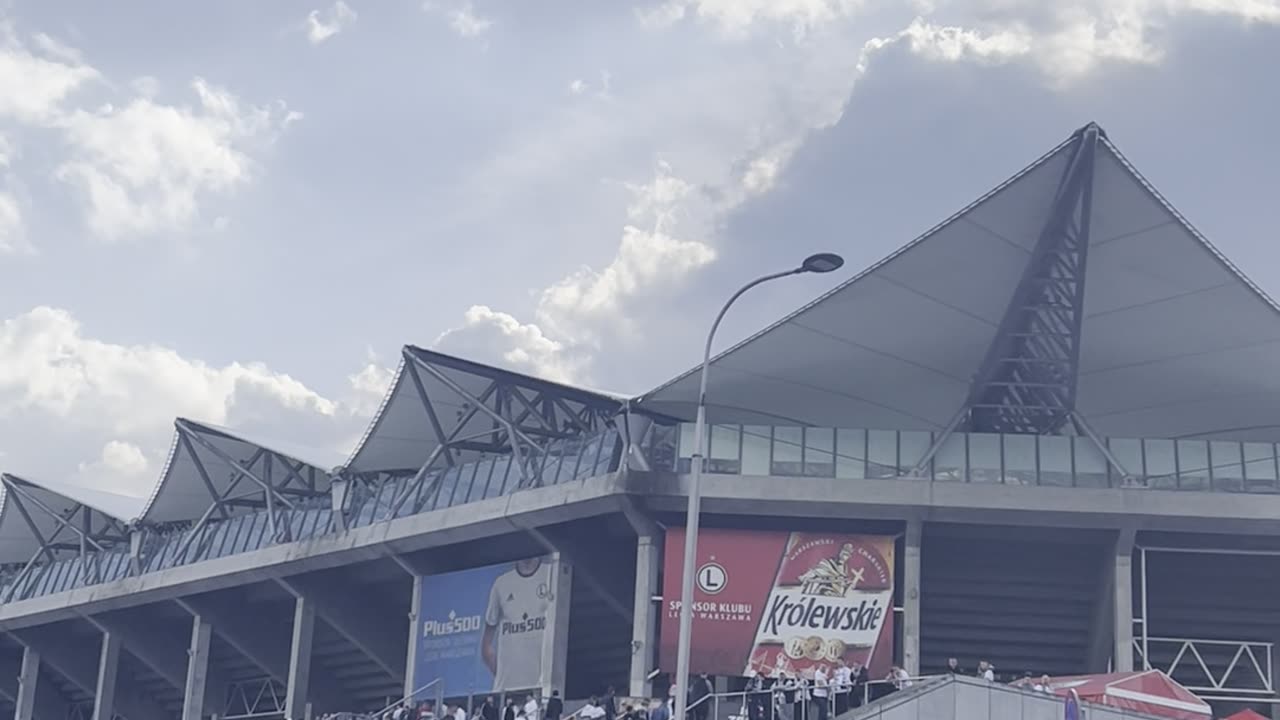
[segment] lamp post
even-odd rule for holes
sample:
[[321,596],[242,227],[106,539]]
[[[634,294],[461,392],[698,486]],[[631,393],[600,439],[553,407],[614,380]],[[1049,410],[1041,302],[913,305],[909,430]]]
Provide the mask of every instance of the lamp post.
[[707,382],[712,345],[716,331],[730,307],[747,291],[766,282],[788,276],[809,273],[827,273],[839,269],[844,263],[842,256],[831,253],[819,253],[806,258],[800,266],[784,271],[764,275],[744,285],[731,296],[718,313],[707,336],[700,376],[700,382],[696,414],[685,532],[676,675],[677,691],[675,696],[673,720],[685,720],[689,690],[692,611],[696,565],[696,553],[700,514],[700,487],[705,444]]

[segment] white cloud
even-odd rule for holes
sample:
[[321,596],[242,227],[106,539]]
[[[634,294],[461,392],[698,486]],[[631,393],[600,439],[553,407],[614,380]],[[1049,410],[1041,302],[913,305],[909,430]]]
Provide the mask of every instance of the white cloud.
[[370,353],[369,360],[362,369],[347,377],[354,397],[348,402],[355,413],[370,416],[375,412],[389,389],[394,378],[395,371],[380,364],[377,357]]
[[582,79],[574,79],[569,85],[569,92],[573,95],[582,95],[588,88],[587,84]]
[[17,198],[11,193],[0,191],[0,255],[27,251],[31,249],[26,237],[25,226],[21,209]]
[[462,325],[441,335],[435,345],[443,350],[494,361],[527,372],[563,382],[581,381],[589,365],[591,351],[606,336],[635,339],[629,311],[651,293],[679,285],[689,274],[715,260],[715,251],[704,242],[674,238],[679,207],[692,192],[694,186],[672,174],[669,166],[661,164],[652,182],[628,186],[634,197],[616,254],[602,270],[582,267],[541,292],[532,323],[524,323],[512,315],[479,304],[466,312]]
[[[63,309],[39,307],[0,323],[0,440],[7,446],[12,464],[35,477],[65,477],[75,473],[86,476],[98,474],[117,489],[145,490],[154,477],[139,478],[158,467],[168,445],[174,417],[182,416],[244,430],[251,438],[255,431],[343,451],[372,409],[327,399],[296,379],[255,362],[214,365],[184,357],[172,349],[152,344],[120,345],[87,336],[75,316]],[[48,433],[57,433],[57,442],[47,442]]]
[[424,10],[440,13],[446,19],[451,29],[460,36],[466,38],[475,38],[484,34],[491,29],[493,22],[488,18],[481,15],[476,11],[473,0],[447,0],[443,2],[436,0],[427,0],[423,6]]
[[81,462],[78,466],[78,474],[83,480],[96,486],[125,487],[140,485],[150,469],[150,463],[140,447],[132,443],[112,439],[103,445],[100,456],[94,460]]
[[354,23],[357,19],[357,13],[342,0],[338,0],[328,11],[312,10],[306,20],[307,35],[308,39],[313,45],[317,45],[335,36]]
[[97,236],[107,240],[187,228],[198,218],[200,201],[209,195],[224,194],[249,182],[255,167],[250,150],[271,141],[289,117],[278,108],[243,106],[233,94],[197,78],[191,85],[199,102],[193,106],[164,105],[142,96],[119,108],[108,106],[93,111],[79,110],[68,113],[61,122],[73,155],[59,167],[57,177],[83,191],[88,211],[88,224]]
[[776,23],[788,25],[797,36],[802,36],[819,27],[834,21],[848,17],[863,6],[863,0],[668,0],[640,11],[641,21],[648,26],[661,27],[671,25],[691,15],[712,23],[727,35],[744,35],[759,23]]
[[12,32],[0,32],[0,117],[11,118],[24,123],[47,125],[59,115],[63,103],[76,91],[87,83],[100,77],[96,70],[81,63],[76,52],[64,48],[46,36],[37,36],[37,43],[45,54],[37,55],[26,48]]

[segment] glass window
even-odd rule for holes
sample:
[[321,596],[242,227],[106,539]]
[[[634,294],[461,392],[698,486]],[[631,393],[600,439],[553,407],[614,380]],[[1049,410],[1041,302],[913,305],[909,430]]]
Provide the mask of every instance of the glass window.
[[1209,483],[1209,458],[1207,442],[1202,440],[1177,440],[1177,456],[1179,467],[1179,480],[1178,485],[1181,489],[1192,490],[1207,490]]
[[939,481],[964,481],[967,463],[966,433],[953,432],[943,443],[936,454],[933,461],[934,469],[934,478]]
[[834,428],[817,428],[811,427],[804,429],[804,474],[808,476],[825,477],[834,477],[835,472],[834,447]]
[[836,429],[836,476],[840,478],[857,479],[866,477],[866,431],[858,429]]
[[1176,489],[1177,485],[1176,476],[1177,471],[1174,441],[1166,439],[1143,439],[1146,472],[1148,477],[1148,485],[1153,488],[1162,489]]
[[648,434],[648,459],[652,468],[658,471],[674,471],[676,467],[676,452],[677,430],[676,426],[653,423]]
[[707,469],[708,473],[737,474],[740,470],[741,431],[739,426],[733,425],[716,425],[711,427],[709,454]]
[[677,472],[686,473],[690,471],[691,460],[694,449],[694,423],[682,423],[679,427],[679,432]]
[[[1111,438],[1106,441],[1111,453],[1130,476],[1130,478],[1118,477],[1112,477],[1113,485],[1118,487],[1133,486],[1136,479],[1141,485],[1141,479],[1146,475],[1143,458],[1142,440],[1130,439]],[[1111,472],[1115,475],[1118,471],[1113,468]]]
[[[913,431],[904,431],[899,434],[899,457],[898,474],[904,476],[911,474],[916,466],[932,446],[932,436],[931,432]],[[922,477],[930,477],[929,469],[926,465],[922,470]]]
[[802,450],[803,432],[801,427],[783,427],[774,427],[773,440],[773,453],[771,467],[773,475],[781,475],[798,476],[803,475],[802,456]]
[[1073,471],[1072,438],[1068,436],[1039,436],[1038,440],[1039,448],[1039,481],[1040,485],[1065,486],[1071,486],[1073,482],[1072,475]]
[[745,426],[743,430],[742,445],[742,461],[741,474],[750,475],[766,476],[770,474],[770,448],[772,428],[767,426]]
[[1212,470],[1213,489],[1235,492],[1244,490],[1244,475],[1241,460],[1241,444],[1237,442],[1213,441],[1210,445],[1210,457]]
[[[514,469],[511,455],[506,455],[499,458],[490,477],[490,481],[485,493],[486,498],[500,497],[505,491],[509,473],[514,473],[518,479],[518,468]],[[512,482],[513,487],[516,482]]]
[[875,430],[868,430],[868,459],[867,476],[875,478],[895,477],[897,470],[897,449],[898,435],[895,431]]
[[472,462],[461,466],[459,474],[458,484],[453,494],[449,505],[453,506],[465,504],[468,500],[468,495],[475,479],[478,462]]
[[1109,464],[1104,454],[1092,440],[1086,437],[1075,437],[1073,445],[1075,485],[1079,487],[1108,487],[1108,470]]
[[494,464],[494,459],[490,457],[486,457],[476,464],[476,472],[465,502],[472,502],[483,499],[490,477]]
[[969,454],[969,482],[996,483],[1001,481],[1001,440],[999,435],[986,433],[972,433],[968,435]]
[[576,478],[577,471],[582,451],[582,442],[576,438],[571,438],[563,443],[563,456],[556,479],[556,484],[570,481]]
[[1033,435],[1013,434],[1002,435],[1004,450],[1004,482],[1012,484],[1032,485],[1037,483],[1037,436]]
[[1269,443],[1254,443],[1250,442],[1242,444],[1245,465],[1246,489],[1251,492],[1275,492],[1277,481],[1277,468],[1275,460],[1275,447]]

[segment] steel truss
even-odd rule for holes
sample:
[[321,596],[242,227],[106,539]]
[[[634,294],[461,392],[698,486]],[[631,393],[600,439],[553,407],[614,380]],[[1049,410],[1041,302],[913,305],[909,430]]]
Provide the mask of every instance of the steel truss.
[[966,406],[970,413],[966,427],[970,432],[1053,434],[1074,418],[1087,258],[1091,218],[1095,151],[1101,130],[1093,123],[1078,131],[1073,153],[1058,188],[1054,205],[972,386]]
[[[1178,681],[1190,690],[1211,700],[1280,704],[1274,681],[1274,643],[1267,640],[1233,640],[1188,638],[1157,636],[1150,634],[1151,624],[1148,612],[1147,553],[1202,554],[1229,556],[1280,556],[1280,551],[1233,549],[1163,547],[1138,547],[1138,598],[1141,617],[1133,618],[1133,642],[1135,666],[1145,670],[1158,669]],[[1168,664],[1156,662],[1163,654],[1173,656]]]
[[[86,582],[98,582],[101,576],[103,551],[118,544],[129,545],[129,529],[119,520],[86,505],[61,496],[72,503],[67,509],[58,509],[51,506],[39,497],[40,492],[55,493],[14,475],[2,474],[0,479],[6,494],[6,500],[18,513],[39,545],[35,553],[22,567],[9,585],[3,601],[11,602],[20,588],[32,584],[58,560],[77,556],[81,561],[79,570]],[[46,535],[36,517],[45,517],[52,521],[54,529]]]
[[[266,448],[258,447],[247,460],[237,460],[211,442],[202,426],[180,419],[175,422],[177,437],[174,461],[184,452],[193,465],[209,495],[211,503],[189,531],[177,554],[183,558],[191,546],[195,545],[197,554],[204,551],[213,534],[207,531],[211,522],[217,519],[227,519],[246,510],[267,512],[269,530],[276,541],[286,542],[292,539],[288,513],[301,502],[328,497],[327,490],[320,485],[330,483],[330,476],[325,472],[303,462],[289,458]],[[217,463],[214,467],[207,466],[197,447],[209,453]],[[219,484],[214,478],[225,472],[226,482]]]
[[224,720],[244,720],[264,718],[284,718],[287,697],[285,685],[268,677],[254,679],[234,682],[228,686],[226,700],[220,717]]
[[[483,454],[511,455],[519,474],[517,489],[542,485],[542,469],[552,443],[588,437],[613,426],[622,403],[594,394],[441,355],[408,345],[402,350],[404,369],[430,425],[436,444],[427,459],[392,501],[391,514],[396,515],[411,498],[415,513],[431,501],[439,490],[443,473],[431,471],[448,469]],[[426,378],[433,381],[461,407],[447,427],[427,388]],[[483,380],[480,392],[470,391],[454,378],[459,372]]]

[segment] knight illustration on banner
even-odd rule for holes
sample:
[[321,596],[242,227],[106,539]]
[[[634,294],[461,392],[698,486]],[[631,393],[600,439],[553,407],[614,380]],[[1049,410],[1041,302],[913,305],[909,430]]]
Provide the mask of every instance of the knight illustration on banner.
[[803,594],[827,597],[844,597],[851,591],[857,589],[857,585],[863,580],[865,570],[861,568],[854,570],[849,569],[848,563],[855,551],[851,543],[845,543],[841,547],[837,555],[818,561],[811,569],[800,575]]

